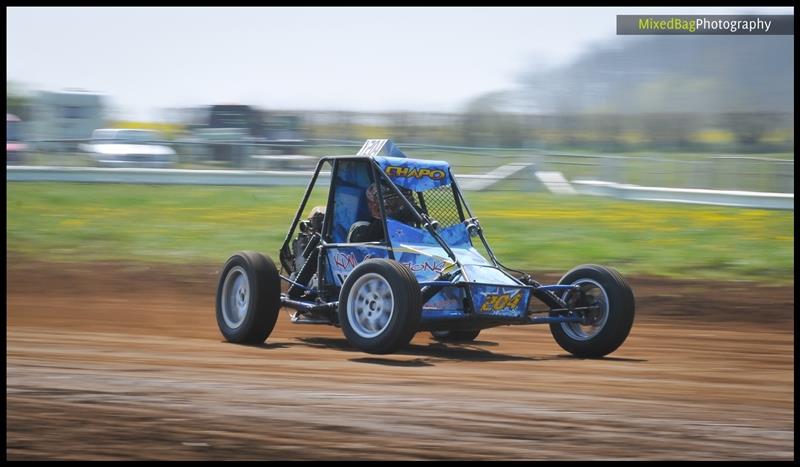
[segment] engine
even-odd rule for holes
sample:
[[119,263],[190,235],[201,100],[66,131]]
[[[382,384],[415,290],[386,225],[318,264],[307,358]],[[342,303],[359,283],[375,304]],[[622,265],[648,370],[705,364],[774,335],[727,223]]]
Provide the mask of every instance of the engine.
[[[281,251],[281,263],[290,274],[289,279],[312,289],[316,273],[318,257],[315,253],[320,241],[325,212],[325,206],[319,206],[312,209],[308,219],[301,221],[298,226],[299,230],[298,236],[291,242],[289,251]],[[303,289],[293,284],[289,289],[288,294],[290,298],[297,298],[302,295]]]

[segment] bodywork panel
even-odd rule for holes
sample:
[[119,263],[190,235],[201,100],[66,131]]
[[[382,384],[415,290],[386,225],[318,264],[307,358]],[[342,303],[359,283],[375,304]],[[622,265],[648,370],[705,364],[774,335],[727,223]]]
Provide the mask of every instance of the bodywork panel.
[[365,192],[370,183],[369,165],[362,161],[340,161],[338,165],[332,184],[333,196],[333,216],[331,228],[331,237],[334,243],[342,243],[346,241],[349,229],[355,222],[371,220],[367,204]]
[[379,246],[348,246],[350,245],[326,249],[327,261],[328,267],[326,273],[326,282],[333,284],[340,288],[349,274],[359,263],[372,258],[389,258],[389,251],[387,247]]
[[382,170],[397,186],[420,192],[432,189],[450,184],[449,165],[446,161],[412,159],[397,157],[387,157],[377,156],[373,158],[378,164]]

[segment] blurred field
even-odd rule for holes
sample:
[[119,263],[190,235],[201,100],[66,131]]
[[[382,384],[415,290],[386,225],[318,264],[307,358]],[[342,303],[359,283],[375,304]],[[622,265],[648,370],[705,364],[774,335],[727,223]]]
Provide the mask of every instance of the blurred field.
[[[628,274],[746,280],[793,283],[793,212],[637,202],[622,202],[592,197],[558,197],[537,193],[467,192],[467,200],[482,222],[491,245],[505,265],[535,271],[563,271],[577,264],[591,262],[609,264]],[[157,263],[221,264],[232,252],[243,249],[256,249],[275,256],[301,199],[303,188],[258,188],[7,182],[7,252],[52,262],[109,260]],[[325,204],[321,191],[308,205]]]

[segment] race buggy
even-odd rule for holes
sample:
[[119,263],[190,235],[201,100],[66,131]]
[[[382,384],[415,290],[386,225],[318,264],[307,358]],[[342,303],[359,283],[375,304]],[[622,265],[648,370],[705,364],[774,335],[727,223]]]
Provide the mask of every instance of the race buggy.
[[[321,157],[279,253],[281,272],[269,257],[249,250],[232,255],[221,270],[216,299],[216,319],[223,337],[233,343],[262,344],[273,330],[281,307],[289,308],[293,324],[326,324],[340,327],[348,342],[362,351],[377,354],[391,353],[408,344],[417,331],[430,331],[434,339],[445,342],[470,342],[484,329],[504,325],[548,324],[557,344],[577,357],[598,358],[615,351],[627,338],[634,319],[635,300],[630,286],[615,269],[591,264],[577,266],[565,274],[557,285],[542,285],[526,273],[510,269],[499,262],[485,238],[481,224],[469,208],[447,162],[407,158],[390,140],[368,140],[356,155]],[[312,208],[308,217],[300,221],[318,179],[330,177],[326,206]],[[536,309],[533,297],[546,306]]]

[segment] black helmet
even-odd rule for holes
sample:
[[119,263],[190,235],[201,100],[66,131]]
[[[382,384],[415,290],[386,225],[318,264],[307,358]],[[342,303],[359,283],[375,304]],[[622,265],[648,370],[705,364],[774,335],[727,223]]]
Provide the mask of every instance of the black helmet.
[[[404,221],[413,221],[414,217],[412,213],[408,212],[408,208],[401,198],[397,194],[387,183],[382,181],[381,186],[384,202],[384,206],[387,216]],[[380,200],[378,193],[377,183],[372,183],[367,189],[366,194],[369,211],[373,218],[381,219]],[[413,191],[402,187],[398,187],[401,193],[414,205]]]

